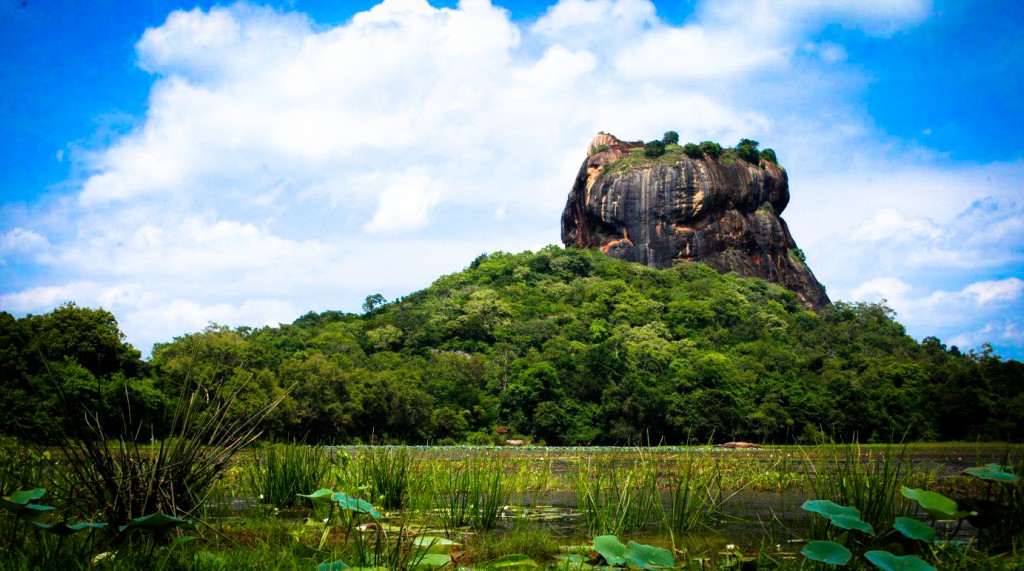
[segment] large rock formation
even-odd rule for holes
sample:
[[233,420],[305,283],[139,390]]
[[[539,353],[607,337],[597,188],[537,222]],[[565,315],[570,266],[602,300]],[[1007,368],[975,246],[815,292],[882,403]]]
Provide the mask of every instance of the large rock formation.
[[639,143],[627,143],[603,132],[593,140],[571,191],[562,218],[562,242],[567,246],[600,249],[608,255],[662,269],[681,262],[703,262],[721,272],[734,272],[742,276],[763,278],[792,290],[806,306],[817,308],[830,303],[824,289],[804,262],[785,222],[779,216],[790,201],[786,171],[774,163],[762,160],[759,166],[725,155],[717,159],[705,155],[695,159],[676,151],[657,158],[643,157]]

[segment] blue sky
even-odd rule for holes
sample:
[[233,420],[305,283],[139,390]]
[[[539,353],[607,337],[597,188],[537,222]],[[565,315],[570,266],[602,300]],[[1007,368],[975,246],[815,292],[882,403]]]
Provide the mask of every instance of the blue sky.
[[142,350],[212,323],[257,326],[291,321],[308,310],[358,310],[365,296],[378,292],[390,299],[421,289],[441,274],[460,270],[482,251],[535,249],[559,241],[559,214],[590,139],[601,129],[625,139],[653,139],[671,128],[688,141],[756,139],[776,150],[790,177],[792,201],[783,216],[833,300],[886,301],[915,338],[932,335],[968,350],[990,341],[1003,356],[1024,359],[1024,81],[1024,8],[1019,2],[835,1],[728,1],[564,0],[557,2],[302,1],[235,4],[97,0],[90,3],[0,0],[0,309],[19,315],[41,313],[69,300],[112,310],[130,341]]

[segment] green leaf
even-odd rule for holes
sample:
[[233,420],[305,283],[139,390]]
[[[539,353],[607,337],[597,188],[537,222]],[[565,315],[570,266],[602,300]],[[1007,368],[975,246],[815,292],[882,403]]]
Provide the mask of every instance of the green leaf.
[[31,501],[39,499],[45,494],[46,490],[43,488],[36,488],[36,489],[13,491],[7,499],[13,503],[24,505]]
[[14,512],[18,518],[34,523],[44,522],[50,519],[51,515],[49,512],[55,509],[54,507],[34,504],[26,504],[18,510]]
[[923,541],[927,543],[931,543],[935,540],[936,532],[933,527],[917,520],[906,517],[897,517],[894,523],[893,527],[907,538]]
[[33,523],[38,527],[52,534],[64,537],[72,535],[86,529],[90,529],[94,528],[99,529],[106,527],[107,523],[100,523],[84,522],[69,526],[61,522],[56,524],[51,525],[43,523]]
[[428,553],[418,559],[412,569],[421,570],[439,569],[450,564],[452,560],[448,554],[440,553]]
[[341,508],[357,513],[367,514],[376,519],[380,517],[379,513],[370,503],[363,500],[352,497],[342,492],[338,492],[330,495],[330,499],[337,502]]
[[955,501],[939,493],[903,486],[901,492],[903,496],[915,501],[935,519],[958,519],[973,515],[978,515],[974,512],[965,512],[959,511]]
[[418,536],[411,542],[426,553],[438,553],[449,554],[452,548],[460,545],[460,544],[446,538],[431,536]]
[[340,560],[332,562],[328,562],[322,563],[317,566],[317,571],[341,571],[346,569],[350,569],[350,566]]
[[325,503],[330,503],[333,501],[332,496],[335,492],[329,489],[320,489],[308,494],[297,494],[297,496],[309,499],[316,502]]
[[826,517],[835,525],[840,528],[857,530],[871,535],[875,535],[872,526],[860,519],[860,513],[857,508],[849,506],[843,506],[835,503],[830,500],[809,500],[802,505],[802,509],[813,513],[817,513]]
[[838,527],[845,529],[857,530],[873,536],[874,532],[871,525],[857,517],[844,516],[840,515],[836,515],[829,518],[832,523]]
[[843,506],[835,503],[830,500],[808,500],[801,506],[804,510],[822,515],[831,519],[834,516],[841,516],[860,519],[860,513],[857,508],[849,506]]
[[833,542],[827,541],[810,541],[800,552],[809,559],[832,565],[846,565],[852,557],[850,550],[843,546]]
[[514,554],[501,557],[485,564],[484,569],[500,569],[504,570],[515,569],[535,569],[540,566],[532,559],[522,554]]
[[195,526],[191,522],[175,517],[166,515],[161,512],[156,512],[153,514],[139,517],[132,520],[127,524],[118,528],[121,533],[129,534],[137,530],[158,534],[163,533],[175,528],[179,527],[191,529]]
[[626,546],[624,557],[628,566],[638,567],[649,570],[658,569],[664,569],[673,567],[675,562],[671,552],[663,548],[634,542],[630,541]]
[[998,464],[988,464],[983,467],[965,469],[964,472],[988,481],[992,481],[1008,483],[1015,483],[1020,479],[1019,476],[1013,474],[1005,470],[1005,467]]
[[[16,514],[21,514],[24,510],[30,506],[29,502],[39,499],[44,495],[46,490],[42,488],[27,490],[21,490],[13,492],[8,496],[0,499],[0,509]],[[48,510],[54,508],[44,508]],[[31,513],[25,515],[32,515]]]
[[620,566],[626,563],[625,557],[626,545],[622,544],[615,536],[611,535],[597,536],[593,542],[594,551],[601,555],[608,564],[614,566]]
[[888,571],[936,571],[934,567],[917,557],[912,555],[902,556],[897,556],[885,551],[868,551],[864,555],[868,560],[881,569]]

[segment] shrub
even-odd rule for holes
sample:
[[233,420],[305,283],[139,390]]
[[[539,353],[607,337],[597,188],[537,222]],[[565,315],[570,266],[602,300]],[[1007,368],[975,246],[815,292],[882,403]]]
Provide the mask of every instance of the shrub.
[[652,158],[659,157],[665,154],[665,145],[662,141],[654,140],[644,144],[644,155]]
[[722,147],[717,143],[710,141],[703,141],[698,145],[699,150],[704,154],[717,159],[722,153]]
[[662,142],[666,145],[674,145],[679,143],[679,136],[677,132],[673,131],[667,131],[662,138]]
[[699,146],[693,143],[686,143],[682,148],[684,154],[691,158],[695,159],[700,158],[703,154]]
[[736,148],[737,153],[740,158],[752,164],[758,165],[761,157],[757,147],[759,145],[758,141],[747,139],[741,139]]
[[760,153],[760,158],[765,161],[774,164],[778,164],[777,156],[774,150],[770,148],[764,148]]

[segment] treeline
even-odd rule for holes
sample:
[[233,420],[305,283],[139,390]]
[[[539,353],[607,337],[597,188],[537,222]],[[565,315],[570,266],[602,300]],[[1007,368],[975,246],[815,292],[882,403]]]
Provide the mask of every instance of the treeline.
[[46,315],[17,318],[0,313],[0,432],[46,442],[85,422],[88,409],[110,434],[132,427],[131,438],[161,437],[176,399],[232,394],[230,413],[241,418],[285,395],[266,421],[267,437],[320,442],[492,443],[516,435],[552,444],[672,443],[741,440],[777,443],[826,439],[1024,439],[1024,363],[1002,360],[989,350],[964,354],[930,337],[917,344],[882,304],[836,303],[817,314],[802,307],[791,292],[761,280],[724,276],[698,263],[657,270],[608,258],[596,252],[548,247],[536,253],[482,255],[464,271],[442,277],[427,289],[390,304],[377,295],[368,297],[364,315],[330,312],[306,314],[287,326],[257,328],[216,326],[157,345],[147,362],[125,341],[109,311],[66,305]]

